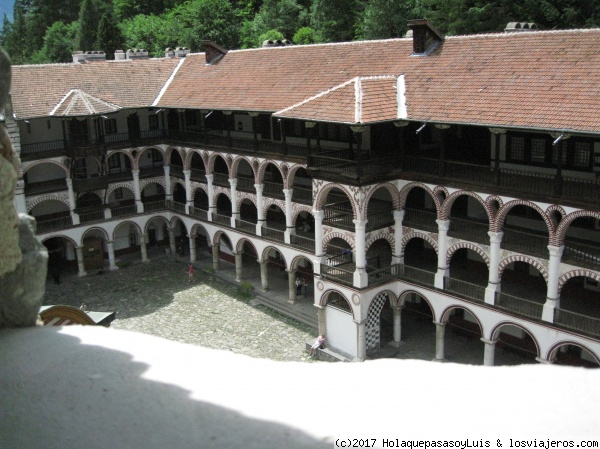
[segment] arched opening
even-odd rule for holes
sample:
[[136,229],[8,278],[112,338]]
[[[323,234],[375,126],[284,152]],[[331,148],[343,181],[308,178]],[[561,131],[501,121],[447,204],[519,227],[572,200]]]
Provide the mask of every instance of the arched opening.
[[186,194],[185,187],[179,183],[175,183],[174,187],[173,196],[173,200],[174,202],[179,204],[184,205],[186,204]]
[[371,358],[383,358],[379,353],[381,348],[385,348],[389,343],[393,341],[393,310],[390,305],[390,294],[387,292],[381,292],[373,298],[369,307],[366,325],[366,347],[367,355]]
[[226,187],[230,188],[229,177],[229,170],[228,166],[226,162],[222,156],[216,156],[214,162],[213,173],[213,185],[218,186]]
[[170,225],[172,227],[176,244],[177,253],[183,257],[189,254],[190,250],[188,233],[185,225],[182,220],[178,217],[174,217],[171,221]]
[[161,209],[165,207],[165,197],[166,199],[165,191],[162,185],[153,182],[146,185],[143,189],[141,193],[141,198],[144,205],[144,210],[148,211]]
[[[147,249],[149,257],[153,253],[152,249],[160,246],[164,248],[169,247],[168,221],[163,217],[158,216],[153,218],[146,224],[145,231],[147,235]],[[160,253],[164,253],[161,248]]]
[[[305,257],[299,257],[293,261],[292,269],[295,273],[296,279],[300,279],[302,283],[301,291],[302,297],[306,303],[313,304],[314,302],[314,274],[312,261]],[[297,295],[296,300],[300,299]]]
[[231,222],[230,220],[232,215],[232,206],[231,201],[228,196],[222,193],[217,196],[216,207],[216,213],[212,213],[212,219],[213,221],[223,225],[230,226]]
[[468,195],[461,195],[454,200],[450,213],[450,226],[448,232],[449,236],[482,244],[489,244],[489,223],[486,211],[482,204],[474,198]]
[[191,232],[195,239],[196,252],[199,259],[206,255],[210,254],[211,248],[209,235],[206,229],[201,225],[197,224],[193,226],[193,227]]
[[366,253],[366,269],[369,276],[369,286],[389,278],[393,275],[390,270],[392,263],[392,248],[389,242],[385,238],[380,238],[372,243],[369,247]]
[[328,244],[326,250],[325,261],[321,267],[321,273],[324,277],[333,279],[347,285],[353,285],[353,277],[356,266],[354,261],[352,249],[349,243],[339,237],[334,237]]
[[55,164],[49,163],[42,163],[33,166],[26,171],[23,176],[25,183],[25,195],[34,195],[52,192],[67,190],[66,173],[63,168]]
[[86,232],[83,239],[83,247],[82,251],[85,271],[88,273],[104,269],[105,262],[108,258],[106,243],[106,235],[102,230],[93,228]]
[[563,344],[554,350],[554,364],[558,365],[591,368],[599,368],[600,365],[597,359],[590,351],[583,347],[575,344]]
[[[89,156],[88,157],[75,159],[72,168],[72,180],[80,180],[99,176],[101,173],[101,168],[98,161],[95,157]],[[76,187],[77,183],[74,182],[74,187],[76,191],[78,190]]]
[[207,213],[209,209],[209,198],[206,192],[201,188],[197,188],[193,193],[193,205],[190,209],[190,214],[204,220],[208,219]]
[[505,219],[502,231],[504,233],[501,244],[501,248],[539,257],[548,258],[548,228],[541,215],[532,207],[525,205],[516,205],[510,209]]
[[170,169],[170,175],[179,178],[183,178],[183,161],[178,151],[174,150],[170,153],[169,163]]
[[509,324],[504,324],[494,331],[493,339],[497,340],[495,354],[496,352],[495,363],[496,366],[507,366],[537,363],[538,351],[537,345],[529,333],[517,326]]
[[254,193],[255,189],[254,185],[255,183],[255,179],[254,172],[251,167],[247,160],[241,159],[238,164],[236,178],[237,176],[237,190],[241,192],[245,192]]
[[525,261],[516,261],[509,264],[502,273],[501,284],[501,291],[496,294],[496,306],[503,308],[534,318],[541,318],[543,306],[546,300],[547,290],[546,283],[543,276],[537,268]]
[[444,289],[464,297],[483,301],[485,298],[485,290],[487,286],[489,277],[488,268],[486,263],[480,254],[468,248],[462,248],[454,252],[450,261],[449,270],[449,276],[444,278]]
[[264,188],[263,191],[263,195],[267,197],[275,198],[280,199],[284,199],[284,195],[283,191],[284,185],[282,176],[280,171],[278,167],[269,162],[265,168],[263,179]]
[[366,232],[391,226],[394,226],[395,222],[393,211],[394,211],[393,199],[390,193],[386,188],[380,187],[373,194],[369,200],[367,207],[368,214]]
[[332,188],[328,193],[323,207],[324,213],[323,224],[326,225],[342,229],[353,231],[355,230],[354,221],[353,223],[354,217],[352,205],[350,198],[339,188]]
[[190,168],[190,178],[191,180],[205,184],[207,183],[206,176],[206,170],[204,162],[201,156],[198,152],[194,152],[191,159]]
[[76,272],[77,268],[77,262],[74,242],[68,239],[63,237],[53,237],[42,242],[48,251],[48,278],[51,278],[56,285],[60,284],[61,276],[65,274],[71,274]]
[[484,360],[484,345],[481,341],[482,331],[479,323],[475,316],[469,311],[463,308],[458,307],[450,310],[446,313],[447,318],[445,336],[445,357],[449,362],[477,365],[482,365]]
[[[228,236],[222,232],[220,232],[217,237],[218,249],[219,252],[218,259],[228,262],[234,266],[235,262],[235,258],[234,253],[233,246]],[[214,246],[211,250],[211,255],[214,250]]]
[[256,281],[260,284],[260,265],[258,261],[258,253],[254,245],[248,240],[244,240],[241,247],[242,257],[242,278],[249,281]]
[[312,184],[312,177],[309,176],[307,171],[303,168],[299,168],[295,173],[293,178],[292,187],[293,191],[292,196],[292,201],[295,202],[308,205],[313,205]]
[[281,208],[275,204],[271,204],[266,211],[265,222],[262,229],[262,236],[268,238],[276,240],[280,242],[284,242],[284,233],[286,229],[286,219],[285,214]]
[[403,226],[431,232],[438,232],[438,226],[436,222],[437,216],[437,212],[435,203],[430,195],[422,187],[414,187],[407,193],[405,208],[405,214],[403,220]]
[[129,181],[133,179],[131,160],[127,155],[122,152],[115,152],[109,156],[106,162],[106,171],[109,182]]
[[116,257],[128,254],[141,253],[140,244],[140,239],[141,239],[139,226],[131,222],[121,222],[115,229],[113,233],[113,245],[115,256]]
[[139,175],[140,179],[145,178],[160,176],[164,176],[164,164],[163,157],[162,153],[158,150],[154,148],[149,148],[140,156],[139,161]]
[[401,347],[397,357],[400,358],[412,358],[431,361],[434,356],[436,344],[435,339],[436,332],[435,325],[433,321],[433,311],[428,303],[422,295],[414,292],[409,292],[404,295],[404,306],[401,311],[401,340],[406,344]]
[[290,243],[294,246],[307,250],[314,253],[315,249],[315,224],[313,215],[306,211],[302,211],[296,216],[295,229],[295,234],[291,234],[290,239]]
[[136,214],[136,210],[134,193],[131,189],[124,187],[118,187],[113,190],[109,196],[108,200],[108,204],[111,209],[111,214],[113,217]]
[[600,284],[598,281],[586,276],[576,276],[568,280],[563,286],[560,293],[560,309],[555,310],[554,322],[575,330],[596,336],[600,336]]
[[257,209],[254,203],[246,198],[241,201],[240,205],[239,214],[240,219],[236,221],[236,228],[252,234],[256,234],[256,224],[258,220],[257,218],[258,216]]
[[416,237],[409,240],[404,249],[404,264],[400,268],[401,275],[414,282],[426,285],[433,285],[434,281],[434,277],[437,270],[438,263],[436,249],[426,240],[420,237]]
[[72,221],[69,208],[65,203],[57,200],[46,200],[33,207],[28,213],[36,219],[36,228],[37,234],[42,234],[57,229],[68,227],[72,225]]
[[567,230],[564,241],[564,250],[562,256],[562,262],[595,270],[600,272],[600,228],[598,219],[591,217],[579,217],[570,224]]
[[95,193],[88,192],[80,195],[77,199],[75,212],[78,213],[81,224],[94,221],[102,221],[104,218],[103,203],[101,198]]

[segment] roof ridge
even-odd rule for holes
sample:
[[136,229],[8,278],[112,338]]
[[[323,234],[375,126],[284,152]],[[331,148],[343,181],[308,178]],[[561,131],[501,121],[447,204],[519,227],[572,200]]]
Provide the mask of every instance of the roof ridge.
[[311,97],[307,98],[300,102],[288,107],[281,110],[277,111],[272,115],[274,115],[286,112],[292,109],[300,106],[306,103],[314,100],[321,97],[353,83],[357,81],[359,77],[355,77],[345,82],[335,86],[327,90],[321,92]]

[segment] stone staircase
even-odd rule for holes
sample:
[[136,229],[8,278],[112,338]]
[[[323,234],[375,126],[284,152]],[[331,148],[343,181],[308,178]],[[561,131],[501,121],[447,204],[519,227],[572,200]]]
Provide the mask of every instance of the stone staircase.
[[317,313],[317,309],[313,307],[314,312],[310,313],[303,308],[297,307],[281,299],[272,298],[259,292],[255,292],[255,300],[259,303],[264,305],[291,318],[295,319],[315,329],[318,329]]

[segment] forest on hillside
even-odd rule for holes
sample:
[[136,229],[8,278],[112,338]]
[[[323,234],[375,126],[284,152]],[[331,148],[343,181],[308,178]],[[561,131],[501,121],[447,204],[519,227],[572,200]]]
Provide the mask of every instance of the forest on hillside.
[[600,3],[596,0],[302,0],[15,0],[13,21],[4,16],[0,43],[9,53],[14,64],[71,62],[73,51],[103,50],[111,60],[116,49],[144,48],[153,56],[162,57],[166,47],[187,47],[194,51],[200,51],[200,40],[211,40],[229,49],[260,47],[265,39],[288,39],[298,44],[404,37],[409,19],[427,18],[445,35],[456,35],[502,31],[509,21],[535,22],[540,29],[590,28],[600,26]]

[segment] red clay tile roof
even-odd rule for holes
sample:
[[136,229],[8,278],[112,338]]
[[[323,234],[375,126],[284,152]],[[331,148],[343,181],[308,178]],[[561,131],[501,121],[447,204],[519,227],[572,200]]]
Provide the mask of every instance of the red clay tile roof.
[[74,89],[69,92],[59,103],[51,113],[50,115],[57,116],[81,116],[107,113],[119,111],[119,107],[92,96],[78,89]]
[[[84,64],[61,64],[13,66],[11,94],[14,112],[19,119],[48,116],[60,105],[71,91],[78,90],[96,99],[91,109],[97,108],[103,102],[122,108],[146,107],[151,105],[179,62],[179,58],[165,59],[110,61],[89,62]],[[85,107],[80,103],[77,109],[84,113]],[[112,111],[96,111],[95,113],[104,113]]]
[[299,104],[275,113],[276,117],[294,118],[306,120],[351,123],[366,123],[398,119],[397,82],[397,77],[393,76],[385,77],[357,77],[343,84],[309,99]]
[[[162,107],[275,112],[303,103],[307,109],[311,98],[317,103],[328,99],[341,104],[327,104],[325,111],[305,110],[305,114],[344,121],[355,116],[356,103],[352,99],[351,86],[333,89],[357,77],[404,76],[406,119],[416,121],[473,124],[487,126],[569,130],[585,132],[600,132],[600,29],[593,29],[447,37],[437,49],[427,56],[412,56],[412,39],[403,39],[229,51],[221,60],[208,66],[203,53],[188,55],[175,73],[177,59],[13,67],[13,101],[18,118],[47,115],[71,89],[79,89],[101,100],[122,107],[150,106],[158,96],[156,105]],[[390,92],[372,84],[373,108],[363,109],[361,120],[369,122],[389,119],[392,110],[400,106],[389,98]],[[365,100],[370,94],[368,82],[362,90]],[[174,72],[170,83],[160,90]]]

